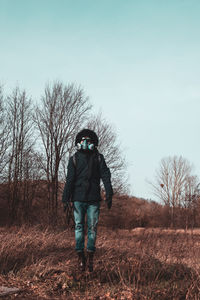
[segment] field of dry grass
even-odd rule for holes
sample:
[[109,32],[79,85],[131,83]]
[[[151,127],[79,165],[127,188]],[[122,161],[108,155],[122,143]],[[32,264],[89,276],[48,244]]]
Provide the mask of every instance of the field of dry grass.
[[6,228],[1,227],[0,232],[0,286],[16,287],[22,290],[19,294],[9,296],[5,299],[139,299],[167,299],[200,299],[200,231],[168,230],[139,228],[132,230],[110,230],[99,226],[94,273],[85,272],[81,274],[76,270],[76,256],[74,252],[74,232],[69,230],[45,230],[38,227]]

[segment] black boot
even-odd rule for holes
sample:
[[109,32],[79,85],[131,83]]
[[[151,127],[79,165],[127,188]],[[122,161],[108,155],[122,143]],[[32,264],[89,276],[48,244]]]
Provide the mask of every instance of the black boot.
[[78,252],[78,267],[80,271],[85,271],[85,264],[86,264],[84,251],[80,251],[82,252]]
[[94,252],[88,252],[90,251],[87,252],[88,256],[88,266],[89,272],[93,272],[93,262]]

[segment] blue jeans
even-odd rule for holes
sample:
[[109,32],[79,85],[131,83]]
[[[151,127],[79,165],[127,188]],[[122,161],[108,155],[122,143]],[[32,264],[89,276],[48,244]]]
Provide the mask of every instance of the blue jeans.
[[87,226],[88,230],[87,251],[93,252],[96,250],[95,246],[97,231],[97,227],[100,209],[100,203],[98,202],[92,204],[90,203],[74,201],[74,209],[75,231],[75,237],[76,245],[75,250],[79,252],[84,250],[85,238],[84,230],[85,228],[85,217],[87,214]]

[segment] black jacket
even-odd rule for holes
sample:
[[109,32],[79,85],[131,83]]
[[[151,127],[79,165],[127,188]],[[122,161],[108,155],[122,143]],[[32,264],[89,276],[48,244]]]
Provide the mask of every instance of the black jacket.
[[66,182],[64,189],[62,198],[62,202],[65,203],[70,201],[93,202],[97,202],[101,200],[100,185],[100,179],[102,179],[105,188],[106,194],[106,198],[112,197],[113,193],[111,182],[111,176],[109,168],[107,166],[103,155],[96,150],[95,150],[90,153],[82,151],[77,151],[75,155],[75,160],[72,155],[69,160],[67,173]]

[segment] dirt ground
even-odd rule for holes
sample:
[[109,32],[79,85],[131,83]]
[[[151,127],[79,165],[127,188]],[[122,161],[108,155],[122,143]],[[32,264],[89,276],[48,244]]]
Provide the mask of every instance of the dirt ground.
[[199,275],[200,265],[199,259],[200,255],[200,230],[186,231],[182,230],[150,229],[138,228],[131,230],[111,230],[99,226],[94,265],[94,270],[91,274],[87,271],[80,273],[76,269],[77,259],[74,249],[74,230],[62,230],[42,229],[38,227],[19,227],[5,228],[1,227],[0,232],[0,286],[19,288],[20,292],[2,297],[6,299],[157,299],[200,299],[200,279]]

